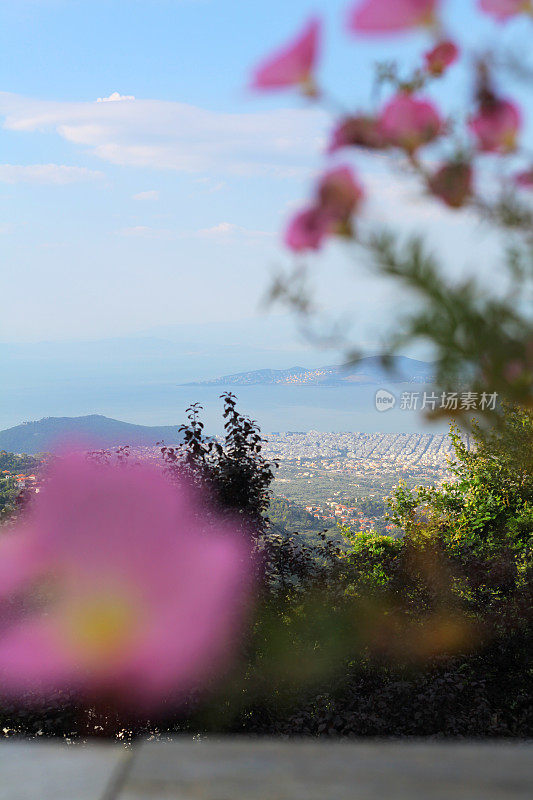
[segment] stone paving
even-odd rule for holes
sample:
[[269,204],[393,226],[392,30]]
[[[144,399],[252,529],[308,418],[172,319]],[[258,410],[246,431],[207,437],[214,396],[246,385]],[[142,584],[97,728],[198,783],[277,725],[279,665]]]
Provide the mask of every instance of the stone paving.
[[144,742],[129,750],[118,745],[92,744],[87,746],[46,743],[7,742],[0,744],[0,800],[527,800],[533,798],[533,744],[504,742],[488,743],[359,742],[291,741],[234,738],[193,740],[189,737],[180,737],[171,742]]

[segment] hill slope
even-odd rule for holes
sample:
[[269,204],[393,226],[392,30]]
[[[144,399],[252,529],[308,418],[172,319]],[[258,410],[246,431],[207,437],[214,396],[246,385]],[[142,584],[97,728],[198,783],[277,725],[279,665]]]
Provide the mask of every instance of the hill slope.
[[112,447],[117,445],[152,446],[163,440],[168,444],[177,444],[181,439],[177,426],[163,426],[151,427],[132,424],[116,420],[100,415],[90,415],[79,417],[51,417],[32,422],[26,422],[0,432],[0,449],[8,452],[33,454],[48,451],[70,439],[79,440],[95,447]]
[[386,372],[378,356],[362,358],[357,364],[350,366],[327,366],[310,370],[299,366],[283,370],[264,369],[238,373],[200,382],[194,385],[213,385],[228,386],[251,385],[312,385],[333,386],[354,384],[359,385],[389,383],[417,383],[430,384],[434,381],[435,367],[433,363],[417,360],[402,356],[396,356],[392,358],[393,372]]

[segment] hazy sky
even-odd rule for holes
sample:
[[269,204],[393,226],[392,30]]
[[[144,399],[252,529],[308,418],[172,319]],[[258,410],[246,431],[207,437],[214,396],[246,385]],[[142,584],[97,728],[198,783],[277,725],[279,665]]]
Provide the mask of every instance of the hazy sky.
[[[288,214],[306,197],[313,174],[324,164],[323,145],[328,122],[326,113],[306,106],[289,94],[256,97],[245,89],[250,69],[258,59],[294,34],[313,10],[325,14],[327,38],[321,74],[324,82],[336,88],[343,100],[361,108],[369,102],[373,60],[398,57],[416,64],[427,42],[421,35],[368,42],[348,36],[343,28],[347,1],[270,0],[0,0],[0,229],[2,305],[0,338],[6,341],[103,338],[196,319],[212,321],[253,316],[273,269],[288,261],[277,241]],[[421,221],[452,267],[490,262],[495,242],[466,215],[452,215],[430,201],[421,203],[409,182],[392,178],[382,159],[354,158],[376,200],[369,201],[366,217],[409,227]],[[391,299],[365,274],[354,279],[354,265],[345,266],[343,249],[334,243],[320,262],[318,284],[330,304],[361,310],[373,318]],[[475,0],[448,0],[449,25],[472,47],[517,36],[524,44],[533,31],[526,21],[500,28],[474,12]],[[455,67],[442,85],[445,111],[464,106],[469,90],[462,67]],[[514,95],[524,98],[523,86]]]

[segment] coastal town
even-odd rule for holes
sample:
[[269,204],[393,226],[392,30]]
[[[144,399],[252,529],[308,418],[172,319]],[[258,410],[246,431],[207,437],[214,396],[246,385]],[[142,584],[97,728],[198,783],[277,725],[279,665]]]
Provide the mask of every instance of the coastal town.
[[[269,457],[280,460],[293,462],[326,461],[330,462],[330,467],[348,470],[352,468],[360,468],[362,461],[372,472],[377,465],[381,471],[383,465],[394,465],[396,469],[406,471],[426,467],[446,468],[447,460],[453,451],[449,434],[411,433],[361,433],[353,432],[323,433],[311,430],[307,432],[268,433],[265,450]],[[469,436],[465,435],[465,443],[469,446]]]
[[[304,512],[297,522],[303,530],[336,529],[340,524],[355,530],[394,534],[395,529],[387,516],[387,498],[401,480],[410,488],[420,485],[437,485],[452,478],[449,468],[449,459],[454,455],[448,434],[328,432],[309,431],[305,432],[275,432],[267,435],[263,453],[269,460],[277,462],[273,487],[274,497],[288,505],[289,515]],[[43,459],[22,456],[7,464],[0,474],[0,482],[6,501],[21,490],[35,492],[39,490],[38,468]],[[161,447],[139,447],[121,448],[109,455],[113,458],[129,458],[163,465]],[[466,434],[463,439],[466,445],[471,446]]]
[[[414,433],[410,434],[359,433],[355,432],[324,433],[309,431],[305,432],[276,432],[268,435],[264,453],[278,464],[274,486],[275,495],[303,508],[307,513],[329,529],[341,523],[353,529],[394,533],[394,527],[387,518],[387,506],[386,499],[401,481],[409,487],[437,485],[453,478],[448,465],[454,454],[449,434]],[[468,448],[472,444],[466,434],[462,439]]]

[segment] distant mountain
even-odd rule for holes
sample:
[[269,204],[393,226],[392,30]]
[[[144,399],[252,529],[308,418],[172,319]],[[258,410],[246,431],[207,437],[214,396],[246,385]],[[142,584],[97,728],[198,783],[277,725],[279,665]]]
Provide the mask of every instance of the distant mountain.
[[100,415],[90,415],[78,417],[51,417],[31,422],[26,422],[0,432],[0,449],[10,452],[32,454],[46,452],[69,440],[78,440],[97,447],[110,447],[123,445],[140,446],[152,446],[161,440],[168,444],[176,444],[182,440],[177,426],[150,427],[123,422]]
[[346,366],[329,366],[313,369],[308,369],[298,366],[282,370],[265,369],[228,375],[214,379],[201,381],[191,385],[239,386],[246,385],[301,385],[334,386],[353,384],[357,385],[391,383],[407,383],[430,384],[435,380],[435,365],[431,362],[421,361],[402,356],[394,356],[391,360],[391,372],[385,370],[378,355],[361,359],[357,364]]

